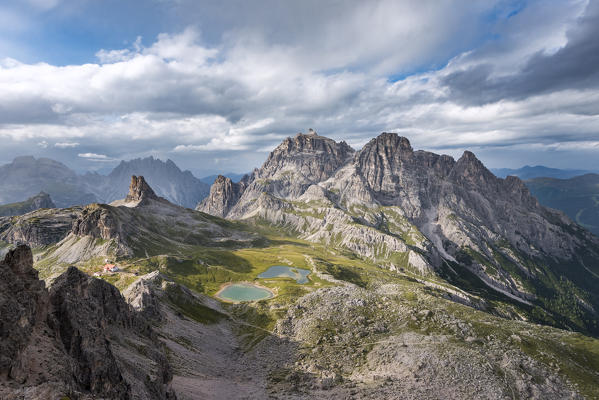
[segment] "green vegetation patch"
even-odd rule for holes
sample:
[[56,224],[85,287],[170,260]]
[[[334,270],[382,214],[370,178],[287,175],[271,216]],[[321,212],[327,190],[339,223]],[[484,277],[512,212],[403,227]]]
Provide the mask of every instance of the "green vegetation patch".
[[165,292],[166,292],[167,300],[173,307],[189,318],[204,324],[213,324],[218,322],[227,316],[213,309],[202,304],[196,299],[192,297],[189,293],[185,293],[184,289],[177,285],[168,285]]

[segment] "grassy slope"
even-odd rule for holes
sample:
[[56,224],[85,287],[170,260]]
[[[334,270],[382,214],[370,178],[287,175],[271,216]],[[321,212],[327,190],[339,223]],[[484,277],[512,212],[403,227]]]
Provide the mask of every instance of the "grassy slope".
[[[361,259],[346,251],[308,242],[287,236],[280,230],[265,224],[255,228],[269,239],[248,248],[189,246],[171,248],[167,245],[160,248],[166,254],[122,260],[123,272],[102,277],[123,290],[136,279],[136,275],[158,270],[180,284],[200,293],[214,295],[223,283],[237,281],[256,281],[270,288],[278,295],[274,298],[249,304],[224,305],[230,314],[262,329],[240,326],[240,333],[248,346],[253,346],[271,330],[277,320],[285,315],[288,307],[298,298],[311,291],[334,284],[311,275],[309,284],[300,285],[290,278],[257,279],[257,275],[273,265],[289,265],[318,271],[372,290],[383,284],[391,283],[402,286],[402,301],[412,307],[440,310],[468,322],[480,337],[491,334],[553,368],[556,364],[564,375],[584,393],[590,397],[599,395],[595,381],[599,376],[599,340],[543,326],[499,318],[498,316],[521,317],[534,321],[543,320],[535,317],[535,308],[528,308],[490,289],[460,269],[461,282],[449,281],[477,293],[487,300],[490,313],[486,313],[445,300],[447,293],[422,284],[416,278],[439,286],[453,288],[444,279],[434,276],[423,278],[407,270],[401,274],[381,268],[376,262]],[[174,303],[184,314],[203,322],[215,322],[221,317],[193,307]],[[429,322],[424,324],[409,324],[407,329],[423,333],[441,331],[447,328]],[[104,261],[98,257],[78,266],[90,274],[100,269]],[[53,261],[41,259],[35,266],[45,274]],[[517,333],[521,340],[514,344],[509,337]],[[227,227],[251,229],[237,223]]]

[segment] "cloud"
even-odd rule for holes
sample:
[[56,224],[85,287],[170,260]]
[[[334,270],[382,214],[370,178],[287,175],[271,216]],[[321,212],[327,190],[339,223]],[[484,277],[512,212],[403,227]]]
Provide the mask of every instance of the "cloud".
[[56,142],[54,146],[58,148],[63,148],[61,149],[70,148],[74,148],[79,146],[80,144],[77,142]]
[[540,94],[575,88],[585,89],[599,87],[599,14],[599,2],[591,1],[575,25],[566,34],[566,41],[563,46],[548,54],[543,49],[536,52],[513,74],[496,76],[495,66],[490,63],[479,64],[453,72],[443,78],[442,83],[448,87],[451,92],[452,98],[472,104],[478,104],[494,102],[504,99],[521,99]]
[[89,153],[80,153],[79,152],[78,157],[91,161],[96,162],[112,162],[116,160],[105,155],[103,154]]
[[[200,167],[214,165],[216,159],[229,159],[231,163],[253,162],[264,155],[248,155],[274,148],[283,138],[313,126],[321,134],[346,141],[357,148],[382,131],[396,131],[410,138],[416,148],[455,150],[471,147],[504,148],[507,154],[516,146],[534,146],[539,151],[574,151],[575,144],[593,142],[599,123],[597,3],[576,0],[547,7],[544,1],[531,0],[513,16],[508,2],[478,2],[466,8],[453,1],[349,2],[342,7],[307,1],[291,3],[264,0],[264,8],[237,1],[219,7],[209,2],[203,5],[204,15],[199,23],[177,33],[161,34],[144,46],[140,37],[129,47],[96,51],[97,63],[58,66],[47,63],[25,63],[10,59],[0,61],[0,139],[24,143],[55,142],[54,148],[72,150],[73,158],[93,163],[148,154],[173,155]],[[191,18],[198,15],[197,7],[185,0],[176,4]],[[247,171],[254,165],[240,165],[238,169]],[[215,31],[217,25],[229,28]]]

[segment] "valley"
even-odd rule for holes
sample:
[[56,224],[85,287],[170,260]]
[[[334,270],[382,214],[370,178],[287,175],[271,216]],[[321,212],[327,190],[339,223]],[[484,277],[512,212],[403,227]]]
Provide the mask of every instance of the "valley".
[[[37,371],[27,364],[16,364],[39,349],[33,339],[11,344],[16,360],[0,371],[13,378],[0,384],[0,395],[41,397],[48,394],[73,398],[177,398],[181,399],[260,398],[394,398],[437,399],[441,395],[451,398],[593,398],[599,396],[599,345],[597,319],[599,240],[559,213],[540,206],[518,178],[497,179],[469,152],[459,160],[412,150],[406,139],[393,134],[382,134],[359,152],[313,133],[290,138],[273,151],[261,169],[235,183],[222,176],[216,179],[209,196],[194,210],[178,206],[159,196],[142,176],[132,176],[126,198],[114,202],[59,209],[39,209],[20,216],[0,217],[0,237],[5,270],[41,279],[39,310],[62,317],[64,327],[48,337],[58,359],[46,379],[33,379]],[[79,307],[102,303],[101,292],[108,290],[134,323],[123,323],[111,308],[104,308],[97,326],[111,327],[96,332],[108,346],[101,351],[113,356],[124,386],[89,386],[82,371],[105,373],[63,348],[76,309],[54,291],[58,284],[65,299],[83,292]],[[141,368],[151,346],[164,373],[143,381],[126,371],[131,362]],[[26,335],[35,333],[45,323],[30,316],[32,330],[23,329]],[[0,300],[10,315],[22,313],[6,298]],[[7,322],[3,335],[19,324],[19,318]],[[105,285],[100,293],[82,288],[89,285]],[[37,284],[15,289],[23,296]],[[60,371],[73,367],[71,376]],[[105,272],[105,265],[119,267]]]

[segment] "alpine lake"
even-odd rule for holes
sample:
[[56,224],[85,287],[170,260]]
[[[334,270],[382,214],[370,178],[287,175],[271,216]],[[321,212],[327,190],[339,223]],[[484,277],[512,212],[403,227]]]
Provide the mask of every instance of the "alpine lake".
[[[219,299],[230,302],[250,302],[273,298],[275,296],[274,292],[267,288],[248,282],[238,282],[223,287],[215,296]],[[308,277],[310,271],[305,269],[276,265],[269,268],[257,276],[260,279],[283,278],[290,278],[295,280],[299,284],[304,284],[309,282]]]

